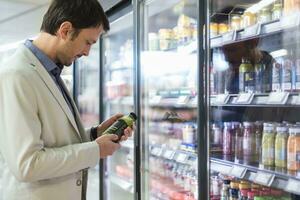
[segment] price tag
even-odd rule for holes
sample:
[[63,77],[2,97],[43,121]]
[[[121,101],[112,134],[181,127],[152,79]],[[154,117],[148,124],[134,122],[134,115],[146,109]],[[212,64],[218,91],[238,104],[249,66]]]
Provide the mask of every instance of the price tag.
[[229,43],[235,41],[236,37],[236,31],[230,31],[232,32],[225,33],[222,37],[222,42],[225,43]]
[[238,166],[234,166],[231,171],[230,174],[235,177],[243,179],[246,174],[247,170],[245,167]]
[[292,14],[281,18],[280,22],[281,26],[281,28],[285,29],[286,28],[297,27],[299,24],[299,13],[297,12],[298,13],[294,13]]
[[182,104],[180,105],[185,104],[188,102],[189,98],[188,96],[180,96],[177,101],[177,104]]
[[271,92],[267,101],[267,104],[278,104],[282,105],[286,103],[288,99],[289,93],[287,92],[272,92],[272,94]]
[[176,161],[181,163],[185,163],[185,162],[187,158],[187,154],[181,153],[179,153],[176,159]]
[[254,94],[252,93],[242,93],[241,95],[240,93],[235,103],[236,104],[251,104],[252,100],[254,96]]
[[254,182],[256,182],[256,183],[268,186],[272,186],[270,185],[272,184],[275,177],[275,175],[273,174],[262,172],[257,172],[255,179],[254,177]]
[[289,179],[286,187],[286,190],[293,193],[300,194],[300,181],[298,180],[293,179]]
[[227,94],[219,94],[221,95],[217,95],[215,100],[214,103],[215,104],[226,104],[229,98],[229,95]]
[[174,155],[175,152],[171,150],[166,150],[164,153],[163,157],[167,159],[171,159],[169,160],[173,159]]
[[261,24],[255,24],[255,25],[248,27],[245,28],[243,34],[243,38],[252,37],[256,36],[260,34],[261,26]]

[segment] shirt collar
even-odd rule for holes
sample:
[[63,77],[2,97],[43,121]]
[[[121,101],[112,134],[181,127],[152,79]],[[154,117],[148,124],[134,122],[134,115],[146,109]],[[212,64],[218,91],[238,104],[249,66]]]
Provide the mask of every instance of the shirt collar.
[[58,65],[56,64],[43,52],[32,43],[32,40],[26,40],[25,42],[25,46],[33,53],[45,68],[48,72],[49,73],[54,74],[52,75],[56,76],[58,72],[59,74],[58,73],[59,76],[63,68],[63,65]]

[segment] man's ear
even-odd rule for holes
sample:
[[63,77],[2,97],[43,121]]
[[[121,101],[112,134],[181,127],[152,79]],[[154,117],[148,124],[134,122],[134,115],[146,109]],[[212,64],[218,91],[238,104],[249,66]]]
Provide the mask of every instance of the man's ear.
[[69,36],[70,38],[73,30],[73,28],[72,23],[68,21],[66,21],[62,23],[59,28],[57,32],[57,36],[63,39],[64,40],[66,40]]

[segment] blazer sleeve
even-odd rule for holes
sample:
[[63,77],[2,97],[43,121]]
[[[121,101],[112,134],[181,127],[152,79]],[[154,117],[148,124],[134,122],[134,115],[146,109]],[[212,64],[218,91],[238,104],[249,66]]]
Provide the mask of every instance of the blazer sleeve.
[[41,131],[42,123],[39,119],[39,114],[36,96],[34,89],[34,84],[30,82],[28,76],[18,73],[6,73],[5,76],[0,75],[0,125],[1,129],[0,136],[0,146],[1,152],[8,165],[10,170],[18,180],[28,182],[36,181],[58,177],[74,173],[86,168],[93,167],[97,164],[100,158],[99,152],[99,148],[96,142],[88,142],[77,144],[73,144],[66,146],[54,148],[46,148],[41,137]]

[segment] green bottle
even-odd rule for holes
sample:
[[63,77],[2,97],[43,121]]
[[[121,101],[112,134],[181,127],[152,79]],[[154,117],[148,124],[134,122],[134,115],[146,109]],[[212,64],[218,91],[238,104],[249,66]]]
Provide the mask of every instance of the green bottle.
[[105,134],[116,134],[118,136],[118,140],[115,142],[118,142],[121,138],[124,133],[124,131],[128,126],[132,126],[133,124],[137,119],[137,115],[134,113],[132,112],[128,115],[126,115],[120,118],[115,122],[107,129],[103,132],[103,136]]

